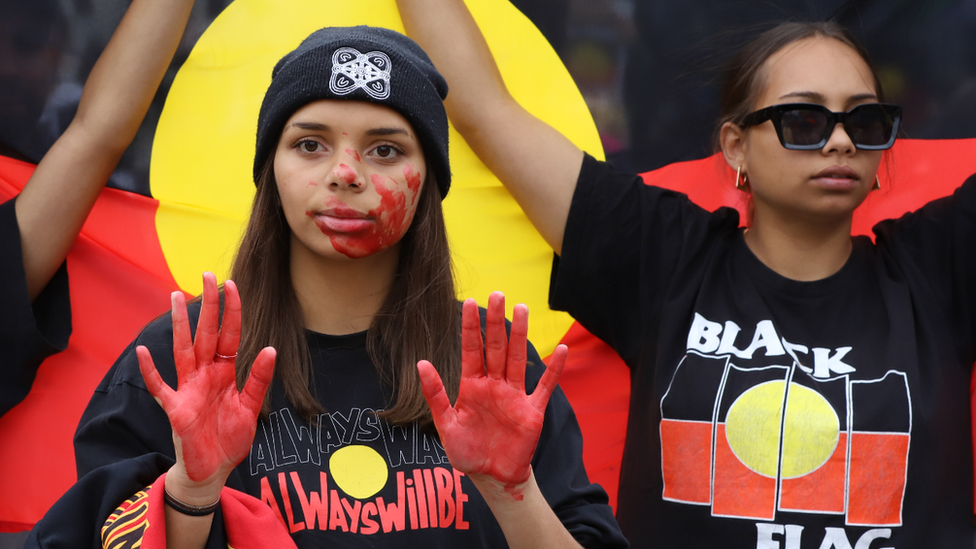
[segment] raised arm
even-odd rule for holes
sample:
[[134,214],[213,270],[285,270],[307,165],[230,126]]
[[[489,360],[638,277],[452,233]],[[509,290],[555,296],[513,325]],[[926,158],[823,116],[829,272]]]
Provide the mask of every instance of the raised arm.
[[16,216],[20,230],[28,290],[31,301],[41,292],[65,258],[101,190],[137,131],[178,45],[193,5],[193,0],[134,0],[87,80],[76,115],[67,129],[43,158],[16,202]]
[[448,82],[450,90],[445,104],[451,121],[479,157],[508,188],[542,236],[556,252],[560,252],[569,208],[582,161],[582,151],[560,133],[522,108],[509,93],[480,30],[462,0],[396,0],[408,34],[421,45]]

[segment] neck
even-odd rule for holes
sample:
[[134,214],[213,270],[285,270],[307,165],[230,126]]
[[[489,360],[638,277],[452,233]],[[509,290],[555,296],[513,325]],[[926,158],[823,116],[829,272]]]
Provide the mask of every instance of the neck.
[[291,276],[297,299],[302,309],[306,328],[312,331],[334,335],[342,335],[361,332],[368,329],[390,290],[395,276],[399,246],[395,246],[377,254],[361,259],[338,260],[323,258],[293,240],[291,256]]
[[760,261],[777,273],[787,278],[800,281],[813,281],[826,278],[836,273],[844,266],[853,248],[850,235],[852,220],[851,216],[829,221],[805,219],[795,216],[771,214],[762,216],[756,215],[753,226],[746,230],[744,237],[749,248]]

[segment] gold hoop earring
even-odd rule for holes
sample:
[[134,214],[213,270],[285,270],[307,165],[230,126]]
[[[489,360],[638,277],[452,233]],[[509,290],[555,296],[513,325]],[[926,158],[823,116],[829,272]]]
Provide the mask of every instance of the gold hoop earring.
[[880,180],[878,175],[876,175],[875,182],[874,186],[872,188],[873,192],[875,190],[879,190],[881,189]]
[[[735,183],[735,188],[738,190],[743,190],[747,183],[747,176],[741,174],[741,166],[737,167]],[[740,182],[740,174],[741,176],[741,185]]]

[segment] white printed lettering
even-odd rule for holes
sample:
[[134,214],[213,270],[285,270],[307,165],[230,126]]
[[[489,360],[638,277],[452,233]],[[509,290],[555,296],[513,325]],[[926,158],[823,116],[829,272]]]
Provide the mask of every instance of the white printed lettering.
[[781,535],[785,533],[785,544],[782,549],[800,549],[800,543],[803,526],[795,525],[782,525],[766,523],[757,523],[757,542],[756,549],[781,549],[781,544],[772,538],[774,534]]
[[842,361],[843,357],[851,351],[853,347],[840,347],[834,351],[834,355],[830,356],[830,350],[825,348],[813,348],[814,360],[814,369],[813,376],[817,378],[827,378],[834,374],[846,374],[854,372],[856,369]]
[[782,345],[786,351],[793,359],[800,368],[807,373],[811,373],[812,369],[805,367],[797,355],[797,353],[805,355],[809,353],[808,347],[804,345],[791,343],[784,338],[781,338]]
[[[886,528],[884,529],[873,529],[865,532],[857,542],[854,549],[871,549],[871,543],[877,539],[882,539],[886,540],[890,538],[892,532],[890,528]],[[880,549],[893,549],[889,547],[887,548],[877,548]]]
[[780,356],[786,354],[773,325],[771,320],[763,320],[757,324],[755,333],[751,345],[742,353],[741,358],[751,358],[757,349],[764,346],[766,350],[765,356]]
[[722,325],[718,323],[709,321],[699,314],[695,313],[693,323],[689,331],[687,341],[687,348],[696,350],[705,353],[711,353],[717,349],[720,343],[719,336],[722,330]]
[[[824,379],[837,375],[853,373],[856,369],[842,360],[853,348],[848,346],[834,349],[831,356],[831,348],[815,347],[811,349],[807,345],[792,343],[779,336],[772,321],[766,320],[758,321],[751,342],[745,349],[736,348],[735,342],[742,330],[738,324],[730,320],[726,321],[724,325],[707,319],[696,311],[687,337],[686,348],[706,354],[733,355],[741,359],[750,360],[759,349],[764,349],[764,355],[769,357],[789,355],[801,370],[817,378]],[[813,368],[805,364],[799,356],[813,354]]]
[[782,525],[766,523],[757,523],[757,540],[756,549],[780,549],[780,543],[773,539],[773,534],[782,535],[784,532],[784,528]]
[[[844,529],[840,528],[827,527],[824,539],[819,549],[852,549],[851,544]],[[871,549],[872,542],[879,539],[888,540],[891,535],[891,529],[888,528],[884,529],[873,529],[866,532],[860,537],[854,546],[853,549]],[[886,548],[876,548],[879,549],[894,549],[890,547]]]
[[743,351],[734,346],[735,340],[741,329],[735,322],[730,321],[726,321],[722,335],[720,345],[716,353],[720,355],[727,354],[733,354],[743,359]]
[[844,529],[843,528],[827,527],[823,541],[819,549],[853,549]]

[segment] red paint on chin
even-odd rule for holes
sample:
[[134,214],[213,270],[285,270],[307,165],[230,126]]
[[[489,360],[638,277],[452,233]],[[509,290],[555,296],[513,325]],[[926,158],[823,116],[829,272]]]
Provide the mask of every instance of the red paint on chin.
[[356,150],[350,148],[346,148],[345,151],[348,155],[352,156],[357,162],[361,162],[361,158],[359,154]]
[[356,259],[368,256],[389,248],[396,244],[406,231],[413,217],[413,210],[408,210],[404,193],[395,188],[389,190],[384,183],[384,177],[373,173],[371,180],[381,198],[380,206],[368,212],[368,216],[376,221],[368,230],[354,233],[338,233],[317,222],[319,229],[328,236],[334,249],[350,258]]

